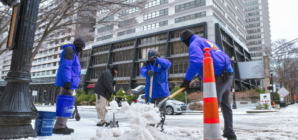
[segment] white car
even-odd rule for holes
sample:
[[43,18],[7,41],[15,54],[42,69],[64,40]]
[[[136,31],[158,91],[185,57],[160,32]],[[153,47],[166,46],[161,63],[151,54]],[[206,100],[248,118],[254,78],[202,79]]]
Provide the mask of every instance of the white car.
[[[167,101],[166,104],[166,114],[169,115],[175,114],[174,113],[179,115],[185,112],[186,112],[187,107],[185,103],[174,99],[171,99]],[[143,94],[141,94],[136,101],[136,103],[145,104],[145,95]]]

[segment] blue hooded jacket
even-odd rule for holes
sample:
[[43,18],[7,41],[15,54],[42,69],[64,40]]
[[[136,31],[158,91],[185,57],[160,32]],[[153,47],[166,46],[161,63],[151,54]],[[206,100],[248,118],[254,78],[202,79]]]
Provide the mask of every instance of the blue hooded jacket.
[[206,39],[194,35],[190,38],[189,45],[189,61],[190,63],[187,71],[186,74],[185,80],[190,81],[191,81],[196,74],[199,73],[200,78],[203,79],[203,60],[205,51],[203,49],[207,47],[211,49],[210,53],[213,60],[214,70],[215,76],[221,75],[225,69],[225,65],[228,72],[229,73],[233,72],[233,70],[231,66],[231,62],[229,56],[222,51],[216,44]]
[[152,94],[152,98],[159,98],[169,96],[170,94],[168,86],[168,71],[167,71],[170,67],[171,66],[171,62],[169,60],[160,58],[157,57],[153,66],[152,66],[150,62],[144,63],[143,67],[140,69],[140,73],[142,77],[146,77],[145,92],[145,97],[148,98],[149,98],[150,83],[150,76],[146,75],[148,70],[152,70],[156,73],[153,76]]
[[79,55],[78,54],[74,45],[72,44],[68,44],[63,46],[63,50],[61,54],[60,60],[60,64],[58,70],[55,83],[55,86],[64,87],[64,86],[66,82],[70,82],[71,88],[72,89],[78,89],[79,84],[81,75],[81,69],[80,62],[77,55]]

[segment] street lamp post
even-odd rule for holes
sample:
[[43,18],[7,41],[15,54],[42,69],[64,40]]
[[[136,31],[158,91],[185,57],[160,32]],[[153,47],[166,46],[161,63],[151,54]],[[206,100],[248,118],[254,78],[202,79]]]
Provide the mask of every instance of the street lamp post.
[[270,84],[272,85],[272,89],[270,95],[271,93],[270,97],[271,95],[271,100],[272,102],[274,98],[273,97],[273,74],[271,72],[270,77],[271,75]]
[[32,101],[31,95],[29,90],[29,82],[31,82],[31,76],[30,72],[31,66],[31,59],[35,33],[39,4],[40,0],[21,0],[19,16],[19,20],[17,24],[15,38],[15,44],[12,55],[11,67],[9,72],[5,81],[7,82],[4,93],[0,98],[0,139],[14,139],[32,137],[36,137],[37,135],[36,131],[34,131],[31,125],[31,120],[36,118],[38,115],[37,110],[34,105]]
[[233,109],[237,109],[236,101],[235,94],[235,67],[234,69],[235,59],[233,55],[231,59],[233,70],[234,68],[233,77],[233,90],[232,88],[233,96],[233,103],[232,107]]

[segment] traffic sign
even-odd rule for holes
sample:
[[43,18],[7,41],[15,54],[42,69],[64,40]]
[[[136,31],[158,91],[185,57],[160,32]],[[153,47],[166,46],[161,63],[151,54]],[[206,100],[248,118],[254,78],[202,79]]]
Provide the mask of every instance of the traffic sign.
[[37,91],[33,91],[32,94],[32,96],[37,96]]

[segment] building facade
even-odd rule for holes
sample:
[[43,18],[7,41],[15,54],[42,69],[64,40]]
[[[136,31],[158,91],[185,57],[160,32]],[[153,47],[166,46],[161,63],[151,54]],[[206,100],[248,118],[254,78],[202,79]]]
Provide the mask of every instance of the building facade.
[[250,52],[251,52],[252,60],[255,61],[262,61],[264,56],[263,51],[266,46],[269,47],[271,46],[271,39],[270,20],[269,13],[268,0],[244,0],[245,6],[246,25],[247,35],[246,40],[247,38],[247,46]]
[[[122,11],[117,15],[110,16],[110,20],[122,20],[118,24],[104,25],[96,25],[95,40],[92,48],[89,67],[87,71],[85,89],[88,92],[93,92],[94,85],[102,72],[110,65],[119,64],[120,68],[119,72],[116,76],[117,85],[116,88],[122,87],[126,90],[140,85],[145,84],[145,79],[141,77],[139,71],[143,64],[147,59],[147,54],[148,50],[153,48],[159,51],[162,58],[167,58],[173,63],[169,71],[169,87],[171,88],[182,83],[189,63],[188,52],[188,48],[180,40],[180,32],[185,29],[191,29],[197,35],[208,39],[217,43],[226,54],[235,58],[235,65],[236,89],[241,90],[250,88],[259,82],[255,80],[241,80],[237,66],[237,62],[251,61],[251,57],[246,47],[246,37],[244,5],[243,1],[235,0],[186,0],[182,1],[168,0],[154,0],[144,4],[145,12],[141,13],[138,8],[133,8]],[[98,13],[98,20],[107,15],[109,10],[102,9]],[[201,82],[197,82],[194,87],[195,90],[202,90]]]

